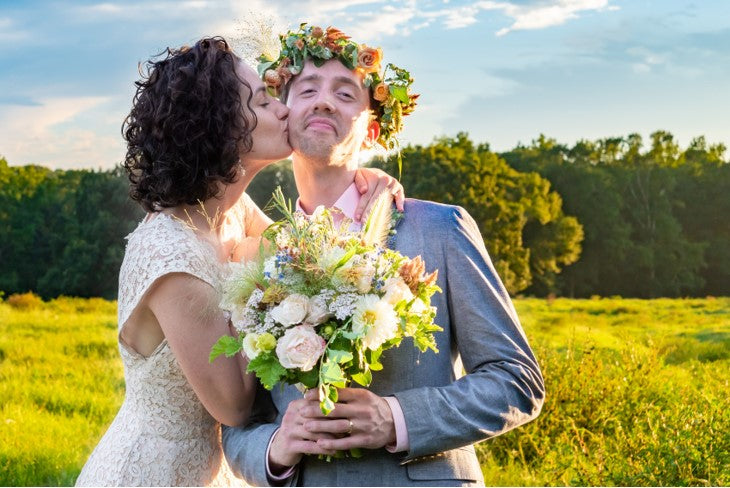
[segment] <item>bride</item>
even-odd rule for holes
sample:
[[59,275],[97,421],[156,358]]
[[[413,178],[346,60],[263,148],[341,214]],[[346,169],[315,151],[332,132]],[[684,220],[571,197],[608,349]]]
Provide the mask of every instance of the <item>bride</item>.
[[[126,392],[123,406],[78,476],[77,486],[229,485],[242,483],[229,470],[221,451],[220,424],[235,426],[247,421],[255,390],[255,379],[245,373],[246,361],[240,356],[208,363],[210,349],[220,336],[229,333],[229,319],[218,307],[218,288],[225,276],[228,262],[242,260],[258,247],[258,237],[271,222],[244,192],[256,173],[270,163],[286,158],[291,152],[287,137],[287,107],[268,95],[257,74],[234,54],[223,38],[203,38],[193,46],[167,51],[165,58],[147,62],[147,76],[138,82],[132,110],[125,122],[124,133],[128,148],[124,164],[131,183],[131,196],[149,213],[130,236],[120,273],[118,302],[119,348],[125,370]],[[402,188],[387,174],[366,169],[359,172],[357,183],[364,196],[359,212],[382,191],[397,191],[399,207],[403,201]]]

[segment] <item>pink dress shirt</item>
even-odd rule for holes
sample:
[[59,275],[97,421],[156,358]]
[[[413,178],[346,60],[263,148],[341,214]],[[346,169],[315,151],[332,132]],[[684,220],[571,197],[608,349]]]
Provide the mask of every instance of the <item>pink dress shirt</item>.
[[[392,413],[395,426],[396,436],[396,443],[384,447],[391,453],[407,451],[409,447],[409,441],[404,414],[397,398],[392,396],[384,398],[388,404]],[[356,186],[353,181],[333,205],[332,207],[340,210],[343,214],[333,213],[333,220],[337,226],[342,220],[343,216],[354,219],[354,214],[361,196]],[[268,460],[271,444],[278,431],[278,429],[272,437],[267,448],[266,455],[266,462],[267,474],[272,481],[283,481],[292,475],[295,470],[294,466],[281,475],[273,475],[270,469]],[[350,227],[351,230],[360,230],[362,224],[359,222],[353,222]],[[305,212],[297,198],[296,207],[296,211]]]

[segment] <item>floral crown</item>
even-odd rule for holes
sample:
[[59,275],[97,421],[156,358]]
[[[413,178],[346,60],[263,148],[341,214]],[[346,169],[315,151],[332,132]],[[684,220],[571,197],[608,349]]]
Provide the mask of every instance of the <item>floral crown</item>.
[[387,64],[381,72],[382,49],[357,44],[337,28],[329,27],[325,30],[319,27],[302,23],[298,31],[290,31],[279,36],[281,46],[278,53],[263,54],[258,57],[258,71],[272,96],[279,96],[283,87],[296,75],[300,73],[306,59],[310,59],[318,68],[330,59],[339,59],[348,69],[360,71],[364,74],[364,85],[371,89],[372,98],[378,103],[374,111],[380,126],[380,132],[377,142],[386,149],[393,149],[399,145],[395,135],[403,129],[403,117],[414,111],[419,94],[409,93],[412,82],[409,72],[392,64]]

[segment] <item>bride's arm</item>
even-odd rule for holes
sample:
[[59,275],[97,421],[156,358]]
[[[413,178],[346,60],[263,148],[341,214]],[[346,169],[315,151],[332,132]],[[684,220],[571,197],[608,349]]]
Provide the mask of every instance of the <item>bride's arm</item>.
[[[372,206],[383,191],[392,195],[397,209],[402,212],[405,198],[404,189],[398,180],[380,169],[376,168],[359,168],[356,173],[354,182],[361,195],[361,198],[354,215],[356,221],[360,221],[363,216],[367,216]],[[247,208],[246,233],[247,237],[258,237],[273,222],[249,197],[246,202]]]
[[233,426],[243,424],[248,420],[255,391],[255,379],[243,373],[245,365],[242,358],[236,357],[230,358],[220,357],[210,364],[208,358],[212,346],[221,336],[230,334],[228,317],[219,307],[219,296],[212,286],[191,275],[183,273],[172,273],[161,278],[150,291],[145,301],[155,316],[185,376],[203,405],[214,418],[224,424]]

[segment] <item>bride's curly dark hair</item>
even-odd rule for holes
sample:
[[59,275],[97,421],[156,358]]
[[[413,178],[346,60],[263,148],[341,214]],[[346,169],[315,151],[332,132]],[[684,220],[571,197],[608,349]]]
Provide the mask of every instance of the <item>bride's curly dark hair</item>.
[[[240,61],[222,37],[211,37],[199,40],[193,47],[169,48],[154,59],[147,61],[140,69],[141,80],[135,83],[137,87],[131,112],[124,121],[122,132],[127,144],[127,151],[123,165],[131,183],[130,196],[149,212],[184,204],[194,204],[218,195],[219,189],[218,183],[232,183],[236,178],[240,152],[250,151],[253,143],[251,134],[258,122],[251,106],[252,92],[250,85],[236,74],[236,64]],[[243,110],[239,88],[242,83],[248,88],[247,110]]]

